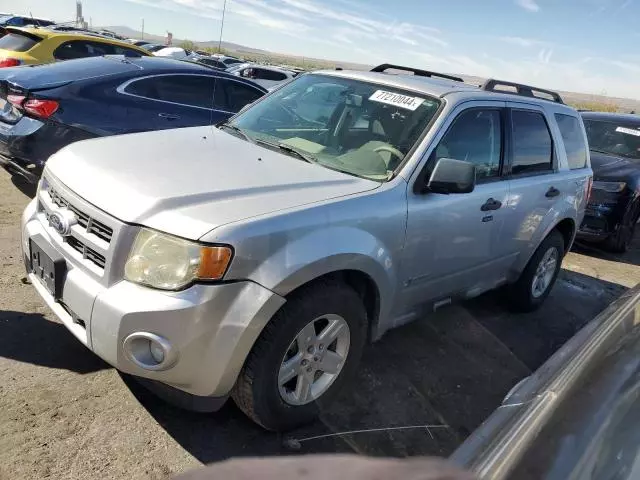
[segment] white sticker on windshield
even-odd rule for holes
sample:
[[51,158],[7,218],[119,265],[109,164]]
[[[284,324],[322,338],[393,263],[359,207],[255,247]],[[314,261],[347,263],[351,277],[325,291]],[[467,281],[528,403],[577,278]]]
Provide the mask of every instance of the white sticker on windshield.
[[381,90],[377,90],[369,98],[368,100],[395,106],[413,111],[414,111],[426,100],[422,98],[409,96]]
[[640,136],[640,130],[635,130],[630,128],[622,127],[617,127],[616,130],[618,132],[632,135],[636,136]]

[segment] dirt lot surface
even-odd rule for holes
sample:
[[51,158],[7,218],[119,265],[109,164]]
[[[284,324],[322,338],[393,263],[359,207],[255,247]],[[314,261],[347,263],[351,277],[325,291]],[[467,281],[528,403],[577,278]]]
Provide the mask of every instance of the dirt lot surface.
[[[447,455],[498,405],[511,386],[541,364],[577,330],[627,288],[640,281],[640,250],[638,246],[622,258],[604,254],[592,248],[578,248],[567,256],[561,277],[543,308],[534,314],[514,315],[505,310],[500,291],[441,311],[436,315],[395,330],[367,350],[353,388],[321,416],[323,420],[284,437],[261,430],[246,419],[231,402],[215,414],[192,414],[173,408],[154,398],[130,378],[124,378],[85,348],[53,317],[30,285],[24,284],[19,243],[19,219],[30,192],[15,187],[9,175],[0,171],[0,384],[0,478],[13,480],[43,478],[70,479],[161,479],[206,463],[237,456],[322,452],[355,452],[380,456]],[[369,428],[385,430],[344,434]]]

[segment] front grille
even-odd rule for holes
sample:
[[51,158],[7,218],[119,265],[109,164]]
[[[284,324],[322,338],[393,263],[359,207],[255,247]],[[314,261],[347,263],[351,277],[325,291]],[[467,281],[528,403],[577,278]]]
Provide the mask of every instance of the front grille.
[[75,250],[82,254],[83,258],[85,258],[89,260],[99,267],[104,269],[106,262],[106,258],[102,255],[86,245],[81,242],[81,241],[74,237],[71,236],[66,238],[66,242]]
[[86,214],[71,204],[54,189],[50,185],[48,192],[53,203],[59,207],[63,207],[73,211],[78,220],[79,225],[86,229],[87,233],[95,235],[109,244],[113,235],[113,229]]
[[43,220],[52,231],[47,219],[54,208],[66,209],[74,213],[77,223],[72,227],[70,235],[62,236],[61,240],[67,249],[77,252],[81,255],[83,261],[96,267],[101,271],[105,271],[111,242],[114,238],[114,228],[106,224],[107,215],[99,215],[97,219],[98,211],[88,206],[60,187],[47,182],[45,177],[45,186],[42,190],[42,197],[39,202],[39,210],[45,214]]

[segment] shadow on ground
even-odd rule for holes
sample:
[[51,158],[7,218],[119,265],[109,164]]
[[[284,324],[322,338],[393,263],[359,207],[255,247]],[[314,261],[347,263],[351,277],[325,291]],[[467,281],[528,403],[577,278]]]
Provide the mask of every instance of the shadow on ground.
[[36,194],[37,188],[36,184],[29,183],[26,179],[18,175],[14,175],[11,177],[11,181],[15,187],[19,190],[26,196],[30,198],[34,198]]
[[607,250],[600,244],[577,241],[574,244],[572,250],[577,253],[605,260],[633,265],[640,266],[640,231],[637,231],[635,236],[628,248],[627,252],[623,253],[614,253]]
[[92,353],[73,336],[64,325],[50,321],[40,314],[9,311],[0,311],[0,356],[21,362],[58,369],[64,369],[84,374],[104,369],[111,367]]
[[449,455],[501,402],[505,394],[521,379],[537,368],[576,332],[624,291],[624,287],[572,272],[563,271],[553,291],[541,309],[530,314],[513,314],[504,307],[504,291],[497,291],[469,302],[443,309],[428,317],[390,332],[383,339],[366,350],[356,378],[331,407],[323,412],[318,422],[283,436],[265,431],[248,420],[230,401],[218,412],[211,414],[188,413],[163,403],[130,378],[125,378],[125,382],[139,401],[167,432],[188,451],[204,464],[238,456],[270,455],[298,453],[353,452],[377,456]]

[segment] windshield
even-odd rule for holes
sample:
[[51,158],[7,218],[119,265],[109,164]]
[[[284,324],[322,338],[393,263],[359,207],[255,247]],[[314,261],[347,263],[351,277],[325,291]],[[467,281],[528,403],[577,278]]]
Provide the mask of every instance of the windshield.
[[4,24],[9,20],[13,18],[13,16],[11,15],[0,15],[0,24]]
[[640,159],[640,118],[637,123],[604,121],[584,119],[585,126],[589,143],[590,149],[604,153],[636,159]]
[[358,176],[380,181],[388,180],[418,139],[435,114],[440,104],[438,100],[427,95],[410,92],[388,86],[318,74],[309,74],[297,78],[233,120],[233,124],[252,140],[262,141],[280,148],[284,145],[289,150],[295,149],[308,159],[324,166]]

